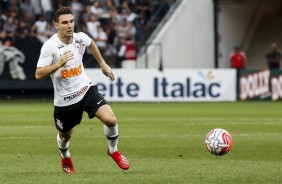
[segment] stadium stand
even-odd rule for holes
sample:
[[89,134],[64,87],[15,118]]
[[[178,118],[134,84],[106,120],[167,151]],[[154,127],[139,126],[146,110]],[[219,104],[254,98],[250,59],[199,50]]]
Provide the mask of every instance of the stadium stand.
[[158,23],[164,17],[170,6],[177,0],[79,0],[60,0],[56,1],[52,0],[4,0],[0,2],[0,45],[10,46],[19,39],[37,39],[43,42],[53,35],[56,31],[52,23],[52,16],[55,10],[63,6],[67,6],[71,7],[75,15],[76,23],[76,31],[83,31],[99,43],[100,48],[105,58],[114,63],[110,64],[114,67],[120,67],[115,64],[117,52],[124,41],[129,38],[133,39],[137,46],[137,52],[142,47]]

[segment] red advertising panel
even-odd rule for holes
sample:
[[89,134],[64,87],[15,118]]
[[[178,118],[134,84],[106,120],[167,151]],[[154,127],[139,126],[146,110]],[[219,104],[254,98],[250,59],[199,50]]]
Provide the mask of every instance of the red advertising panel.
[[238,96],[239,100],[245,101],[246,100],[268,100],[277,101],[282,99],[282,71],[278,70],[240,70],[238,74]]

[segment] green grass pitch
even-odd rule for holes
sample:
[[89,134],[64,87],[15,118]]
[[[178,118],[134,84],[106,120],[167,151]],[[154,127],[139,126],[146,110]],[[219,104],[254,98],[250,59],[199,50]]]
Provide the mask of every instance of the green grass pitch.
[[[118,119],[119,125],[119,150],[130,160],[131,168],[127,171],[120,170],[106,153],[107,142],[103,134],[102,124],[96,119],[89,120],[85,113],[82,123],[75,128],[70,148],[76,172],[73,176],[64,174],[61,168],[59,155],[56,140],[56,131],[53,120],[53,109],[52,100],[38,101],[1,100],[0,105],[0,184],[56,184],[60,183],[77,184],[91,183],[140,184],[160,184],[169,183],[173,184],[230,183],[242,184],[247,183],[261,184],[282,183],[282,103],[260,102],[212,103],[110,103]],[[218,157],[211,154],[205,149],[204,140],[207,133],[214,128],[223,128],[230,132],[233,138],[233,148],[228,154]]]

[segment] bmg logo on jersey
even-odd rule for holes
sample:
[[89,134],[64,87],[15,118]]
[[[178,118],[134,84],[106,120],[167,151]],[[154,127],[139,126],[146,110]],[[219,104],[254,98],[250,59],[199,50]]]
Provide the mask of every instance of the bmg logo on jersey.
[[65,79],[67,78],[71,78],[75,76],[81,75],[82,71],[82,65],[77,66],[79,67],[74,67],[67,69],[65,69],[61,70],[61,77]]

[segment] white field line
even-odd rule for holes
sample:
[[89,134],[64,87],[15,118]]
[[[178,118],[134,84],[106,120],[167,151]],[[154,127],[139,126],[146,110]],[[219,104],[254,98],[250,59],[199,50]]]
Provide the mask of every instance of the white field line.
[[17,128],[24,129],[30,129],[41,128],[54,127],[54,124],[50,124],[52,125],[17,125],[13,126],[7,125],[1,126],[0,124],[0,129],[19,129]]
[[217,121],[215,122],[210,122],[202,123],[204,122],[199,123],[195,123],[193,122],[189,123],[189,122],[182,124],[185,126],[193,126],[201,124],[204,125],[216,125],[221,124],[236,125],[242,124],[243,125],[282,125],[282,122],[271,122],[273,121],[269,122],[236,122],[238,121],[234,122],[230,121],[230,122],[223,121],[221,122]]
[[[159,119],[150,119],[146,118],[146,120],[138,119],[132,120],[132,122],[159,122],[161,121],[166,124],[164,125],[168,125],[185,126],[208,125],[216,125],[221,124],[236,125],[240,124],[245,125],[282,125],[282,119],[281,121],[265,119],[260,119],[256,121],[254,120],[251,121],[247,119],[243,121],[241,120],[229,120],[219,119],[215,120],[211,119],[207,119],[206,121],[200,120],[195,120],[187,119],[180,123],[177,121],[181,121],[174,118],[173,120],[165,119],[163,121]],[[42,129],[54,127],[53,121],[52,123],[51,121],[50,125],[13,125],[15,126],[7,125],[3,125],[2,127],[0,123],[0,132],[2,128],[3,129]],[[95,126],[96,122],[90,123],[84,124],[84,122],[81,122],[81,125],[86,126]],[[125,120],[119,122],[121,122],[121,123]]]
[[193,118],[187,117],[168,117],[170,118],[164,117],[153,117],[147,118],[141,117],[137,117],[135,118],[124,118],[120,119],[121,123],[122,121],[131,122],[137,122],[135,121],[142,122],[177,122],[181,121],[185,123],[195,122],[206,123],[204,124],[209,124],[209,122],[217,122],[236,123],[248,123],[259,124],[263,122],[265,122],[271,124],[282,124],[282,118],[277,119],[275,118],[216,118],[212,117],[208,118],[200,118],[191,117]]
[[[205,135],[197,134],[192,135],[188,134],[178,135],[167,135],[163,134],[163,135],[126,135],[120,136],[122,139],[127,138],[131,139],[134,138],[144,138],[163,139],[171,138],[192,137],[205,137]],[[24,136],[8,136],[10,137],[2,136],[4,137],[0,137],[0,140],[19,140],[38,139],[56,139],[56,136],[42,136],[38,137]],[[232,134],[232,137],[262,137],[260,136],[269,137],[282,137],[282,133],[262,133],[250,134],[246,134],[242,133],[244,134]],[[91,136],[85,137],[81,136],[77,136],[73,139],[79,139],[83,138],[92,139],[98,139],[102,138],[105,139],[105,136]]]

